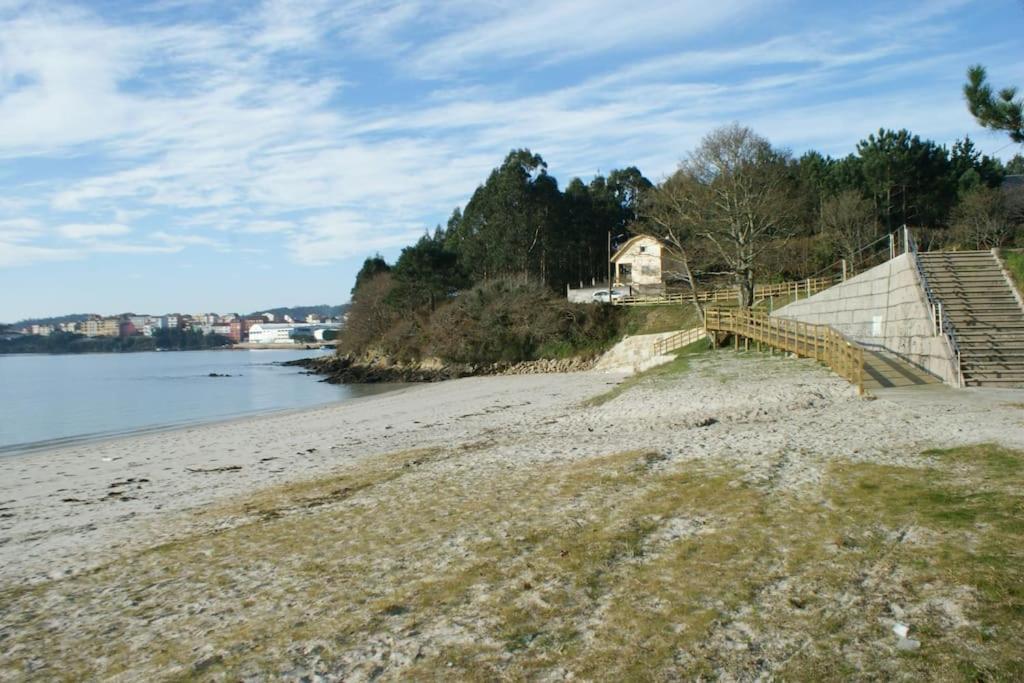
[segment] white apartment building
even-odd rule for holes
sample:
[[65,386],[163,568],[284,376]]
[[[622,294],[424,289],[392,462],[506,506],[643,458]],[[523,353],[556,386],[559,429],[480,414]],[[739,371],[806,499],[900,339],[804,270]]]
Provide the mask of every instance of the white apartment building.
[[256,323],[249,328],[249,342],[263,344],[282,344],[295,343],[294,336],[313,336],[313,330],[307,326],[299,326],[287,323]]

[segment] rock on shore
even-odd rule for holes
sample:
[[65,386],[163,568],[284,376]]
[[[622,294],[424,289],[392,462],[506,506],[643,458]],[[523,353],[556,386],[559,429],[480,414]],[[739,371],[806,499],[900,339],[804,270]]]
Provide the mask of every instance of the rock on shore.
[[319,357],[304,358],[286,362],[282,365],[303,367],[311,374],[325,375],[324,381],[330,383],[341,383],[434,382],[472,376],[511,375],[575,372],[593,369],[597,359],[572,358],[560,359],[544,359],[514,363],[505,362],[474,364],[446,363],[436,358],[410,363],[400,363],[386,357],[357,358],[350,355],[331,355]]

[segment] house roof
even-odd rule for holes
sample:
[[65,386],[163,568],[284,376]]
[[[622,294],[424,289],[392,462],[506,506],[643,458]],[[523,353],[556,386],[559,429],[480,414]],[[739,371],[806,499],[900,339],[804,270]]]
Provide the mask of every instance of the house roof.
[[631,238],[621,245],[612,256],[610,260],[612,263],[617,262],[620,256],[624,255],[633,244],[643,239],[648,239],[660,243],[662,242],[656,237],[645,234],[637,235]]

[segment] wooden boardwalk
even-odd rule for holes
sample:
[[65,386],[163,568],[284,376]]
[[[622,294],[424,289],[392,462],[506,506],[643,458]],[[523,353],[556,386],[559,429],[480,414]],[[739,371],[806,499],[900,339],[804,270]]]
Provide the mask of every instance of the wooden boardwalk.
[[731,336],[738,349],[741,342],[748,349],[750,342],[806,358],[813,358],[828,365],[834,372],[852,383],[862,395],[865,389],[864,348],[847,338],[830,326],[813,324],[787,319],[770,317],[767,313],[748,309],[708,308],[705,312],[705,328],[717,346]]
[[706,313],[705,329],[717,344],[731,336],[737,348],[749,348],[750,343],[794,354],[799,357],[813,358],[827,365],[837,374],[851,382],[861,394],[874,389],[917,386],[941,383],[938,378],[893,355],[868,349],[846,337],[832,327],[773,317],[765,313],[748,310],[721,308],[709,308]]
[[[802,295],[809,296],[829,288],[842,280],[841,276],[809,278],[804,280],[758,285],[754,289],[754,300],[762,300],[776,296],[783,297],[787,296],[796,298]],[[658,295],[644,295],[626,296],[612,300],[613,304],[622,306],[682,304],[689,303],[692,299],[690,292],[676,292]],[[699,289],[695,297],[702,303],[723,303],[737,301],[739,288],[733,286],[714,289]]]
[[903,387],[919,386],[931,384],[941,384],[941,379],[897,357],[876,351],[866,349],[864,353],[864,389],[869,390]]

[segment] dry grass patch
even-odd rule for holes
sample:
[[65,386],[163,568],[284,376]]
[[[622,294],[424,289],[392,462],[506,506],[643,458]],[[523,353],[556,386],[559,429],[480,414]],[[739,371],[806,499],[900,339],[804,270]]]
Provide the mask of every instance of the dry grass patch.
[[[1020,619],[1024,615],[1022,453],[985,446],[927,453],[934,465],[925,469],[847,463],[831,468],[822,491],[800,496],[765,485],[752,485],[727,467],[669,461],[656,452],[634,451],[532,468],[498,462],[477,451],[460,449],[403,452],[373,459],[321,480],[277,487],[208,511],[209,530],[137,554],[86,575],[0,595],[0,678],[138,679],[325,675],[359,680],[379,676],[394,679],[527,680],[568,674],[599,680],[778,676],[785,679],[895,678],[1010,679],[1022,676]],[[889,628],[895,620],[908,624],[921,649],[901,653]]]

